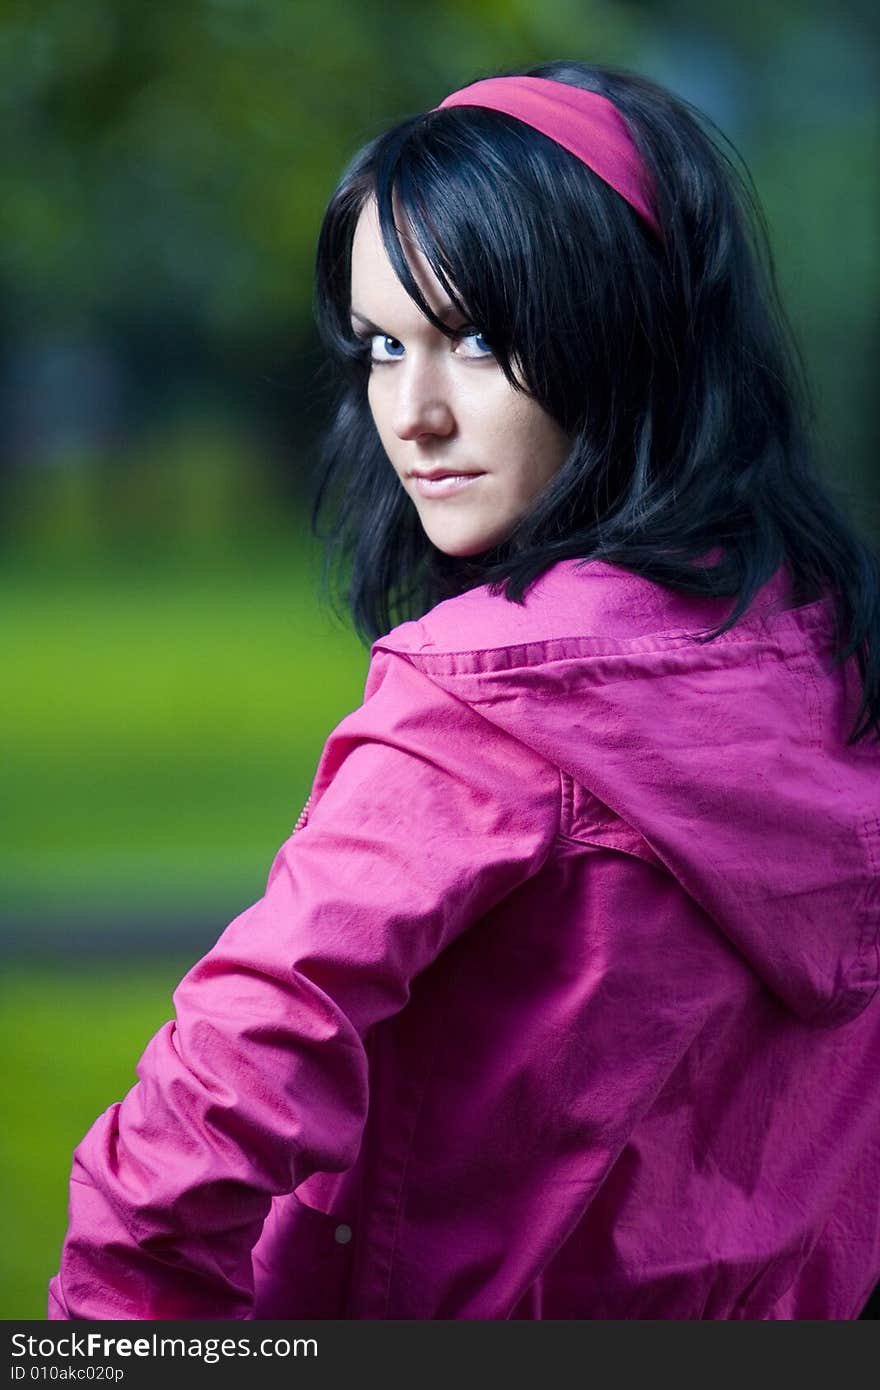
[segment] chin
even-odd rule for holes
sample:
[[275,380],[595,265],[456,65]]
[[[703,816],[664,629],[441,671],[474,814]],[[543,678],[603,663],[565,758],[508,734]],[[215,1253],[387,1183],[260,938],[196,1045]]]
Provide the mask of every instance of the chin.
[[492,542],[481,538],[477,540],[446,541],[442,538],[430,536],[429,538],[438,550],[451,557],[464,559],[481,555],[491,548]]
[[457,535],[452,527],[445,528],[425,525],[423,517],[422,522],[425,533],[433,545],[440,551],[450,557],[463,559],[476,557],[487,553],[500,544],[509,532],[509,528],[499,528],[484,530],[473,529],[468,531],[463,528]]

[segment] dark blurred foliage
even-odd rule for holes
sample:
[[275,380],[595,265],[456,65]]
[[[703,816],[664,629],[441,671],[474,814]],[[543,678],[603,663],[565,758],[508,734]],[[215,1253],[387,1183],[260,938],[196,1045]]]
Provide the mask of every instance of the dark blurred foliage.
[[[768,210],[783,283],[818,384],[828,437],[829,465],[842,486],[877,507],[872,379],[877,365],[877,54],[867,2],[840,8],[787,0],[756,7],[677,0],[651,4],[571,0],[364,4],[359,0],[70,0],[6,0],[0,9],[0,103],[5,119],[0,277],[4,306],[0,344],[3,473],[18,483],[4,506],[7,532],[15,535],[22,510],[33,518],[32,470],[39,467],[44,506],[63,466],[94,471],[93,493],[143,488],[134,475],[158,467],[206,424],[205,443],[227,434],[253,498],[255,526],[279,501],[296,506],[311,491],[315,439],[330,408],[310,318],[312,260],[322,210],[342,167],[357,147],[390,121],[434,103],[455,86],[496,68],[568,55],[639,68],[705,108],[746,156]],[[124,526],[124,501],[107,502],[96,531]]]

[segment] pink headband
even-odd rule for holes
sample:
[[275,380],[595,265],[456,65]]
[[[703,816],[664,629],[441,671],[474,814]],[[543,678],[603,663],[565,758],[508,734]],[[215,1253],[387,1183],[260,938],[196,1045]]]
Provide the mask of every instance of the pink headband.
[[565,83],[538,77],[509,76],[480,80],[447,96],[435,110],[456,106],[478,106],[503,112],[533,127],[573,153],[621,195],[642,217],[662,242],[663,238],[656,214],[651,180],[623,119],[611,101],[599,94]]

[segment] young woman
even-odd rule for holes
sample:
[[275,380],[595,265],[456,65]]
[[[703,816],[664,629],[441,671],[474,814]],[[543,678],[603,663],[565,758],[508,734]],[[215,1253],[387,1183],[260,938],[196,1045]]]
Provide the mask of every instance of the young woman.
[[328,207],[318,249],[317,316],[345,376],[314,520],[330,510],[328,579],[338,564],[355,626],[373,645],[363,703],[328,736],[305,810],[272,864],[264,897],[234,920],[175,991],[176,1015],[146,1047],[134,1089],[97,1120],[74,1154],[69,1229],[49,1300],[52,1318],[620,1319],[855,1319],[880,1275],[880,998],[880,564],[828,499],[810,464],[808,397],[778,299],[758,206],[696,109],[639,75],[561,62],[474,83],[374,140],[347,169]]

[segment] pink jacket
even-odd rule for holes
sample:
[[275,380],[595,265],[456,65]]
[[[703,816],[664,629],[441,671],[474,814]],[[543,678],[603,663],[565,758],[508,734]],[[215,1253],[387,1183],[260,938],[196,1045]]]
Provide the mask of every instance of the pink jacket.
[[74,1153],[68,1235],[49,1299],[52,1318],[643,1319],[855,1319],[880,1275],[880,998],[880,746],[844,747],[860,691],[856,669],[830,670],[831,601],[790,609],[783,570],[733,630],[703,647],[683,635],[718,623],[732,603],[682,597],[608,564],[562,561],[537,582],[523,607],[476,588],[375,642],[363,702],[328,737],[301,825],[276,853],[264,896],[235,919],[175,991],[176,1014],[145,1048],[134,1089],[100,1117]]

